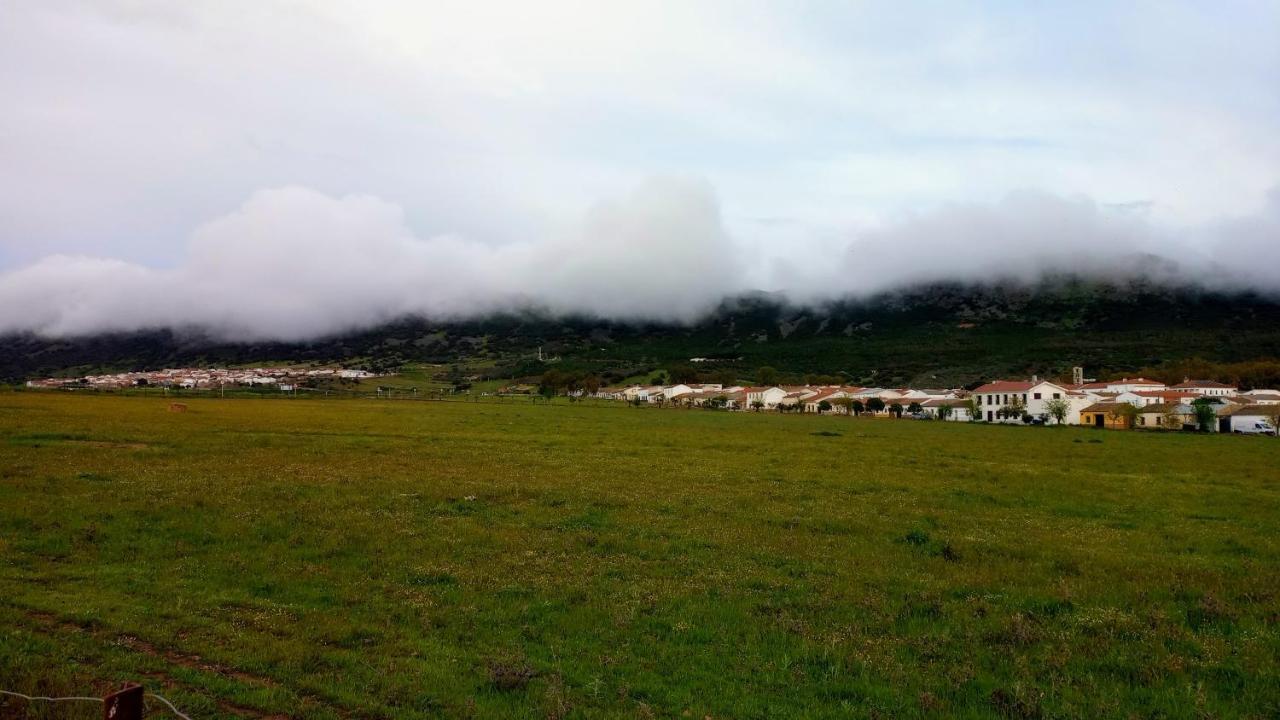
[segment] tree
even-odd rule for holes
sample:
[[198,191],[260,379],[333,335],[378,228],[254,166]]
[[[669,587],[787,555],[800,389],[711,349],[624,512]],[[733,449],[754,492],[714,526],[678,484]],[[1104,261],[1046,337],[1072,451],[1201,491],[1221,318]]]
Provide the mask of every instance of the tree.
[[871,397],[866,404],[866,409],[873,414],[881,412],[885,409],[885,403],[880,397]]
[[1178,411],[1179,406],[1171,403],[1165,406],[1161,414],[1160,421],[1163,428],[1177,430],[1181,429],[1183,422],[1183,416]]
[[979,398],[971,395],[967,398],[963,407],[968,411],[970,422],[977,422],[981,417],[981,406]]
[[588,395],[595,395],[600,390],[602,383],[601,379],[595,375],[586,375],[581,381],[581,387]]
[[904,410],[903,406],[899,403],[895,402],[889,406],[889,411],[892,416],[896,418],[900,418],[903,414]]
[[1270,405],[1265,406],[1264,413],[1272,428],[1277,430],[1277,436],[1280,436],[1280,405]]
[[731,387],[737,384],[737,374],[732,370],[727,369],[716,372],[714,382],[726,387]]
[[659,408],[663,407],[666,401],[666,398],[664,394],[660,393],[655,396],[655,401]]
[[820,414],[830,411],[832,406],[830,402],[824,399],[819,402],[817,406],[818,412]]
[[862,401],[855,399],[853,399],[850,404],[850,411],[856,416],[860,416],[866,409],[866,408]]
[[843,409],[845,414],[852,416],[852,405],[855,401],[847,397],[841,397],[832,401],[834,406]]
[[761,385],[770,386],[777,384],[778,380],[778,371],[773,367],[765,366],[758,369],[756,374],[757,380]]
[[1025,405],[1019,396],[1015,395],[1010,397],[1009,403],[1000,408],[997,412],[997,416],[1003,418],[1021,418],[1025,411]]
[[753,410],[758,411],[763,410],[766,404],[762,401],[757,399],[751,402],[751,406]]
[[559,371],[555,369],[549,369],[543,375],[539,387],[539,393],[549,398],[557,394],[559,389],[567,384],[567,378]]
[[953,414],[953,410],[952,406],[943,404],[945,405],[939,405],[936,410],[936,417],[940,420],[946,421]]
[[1064,423],[1066,418],[1070,411],[1070,402],[1063,398],[1057,398],[1049,400],[1045,404],[1045,408],[1050,416],[1054,418],[1056,424],[1060,425]]
[[577,391],[580,390],[582,377],[577,374],[566,374],[564,377],[564,387],[572,397]]
[[923,406],[918,402],[913,401],[909,404],[907,408],[907,412],[914,415],[917,415],[923,412]]
[[1135,426],[1137,417],[1140,413],[1137,407],[1129,403],[1120,403],[1113,411],[1127,429],[1131,429]]
[[671,383],[689,383],[698,381],[698,370],[690,364],[679,364],[668,367],[667,375]]
[[1203,432],[1212,432],[1217,418],[1217,415],[1211,402],[1204,398],[1200,398],[1193,402],[1194,415],[1198,429]]

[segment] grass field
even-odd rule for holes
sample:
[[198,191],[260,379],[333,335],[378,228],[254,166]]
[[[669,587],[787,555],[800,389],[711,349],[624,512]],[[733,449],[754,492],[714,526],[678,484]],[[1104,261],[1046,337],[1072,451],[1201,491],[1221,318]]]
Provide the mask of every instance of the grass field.
[[[0,689],[91,695],[122,679],[139,679],[195,717],[693,717],[697,718],[998,717],[1274,718],[1280,715],[1280,443],[1271,439],[561,405],[291,400],[190,400],[188,413],[168,413],[164,399],[0,393]],[[20,701],[0,701],[2,717],[98,717],[98,708],[27,709]]]

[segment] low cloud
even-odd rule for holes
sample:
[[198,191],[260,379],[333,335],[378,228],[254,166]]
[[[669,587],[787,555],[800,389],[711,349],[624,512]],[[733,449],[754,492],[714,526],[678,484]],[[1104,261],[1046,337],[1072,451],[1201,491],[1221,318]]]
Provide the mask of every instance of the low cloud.
[[626,198],[596,206],[579,227],[546,241],[493,246],[453,236],[416,237],[398,206],[371,196],[330,197],[306,188],[291,187],[258,192],[237,210],[194,231],[184,260],[174,269],[158,269],[111,259],[57,255],[0,276],[0,332],[30,331],[53,337],[155,328],[198,329],[223,338],[300,340],[334,334],[410,315],[450,318],[532,306],[557,314],[582,313],[624,320],[692,320],[741,287],[739,259],[722,227],[715,197],[704,183],[681,180],[653,180]]
[[173,268],[154,268],[113,259],[56,255],[0,276],[0,332],[30,332],[57,337],[157,328],[194,329],[231,340],[303,340],[364,328],[405,316],[450,319],[530,307],[556,314],[586,314],[617,320],[695,321],[724,298],[750,290],[761,279],[802,303],[857,296],[922,282],[1035,280],[1046,273],[1071,272],[1094,276],[1145,276],[1164,281],[1277,292],[1280,283],[1280,192],[1260,214],[1177,232],[1156,227],[1137,213],[1040,193],[1017,193],[996,204],[947,206],[853,235],[841,249],[799,243],[790,257],[771,261],[748,252],[725,231],[714,192],[705,182],[678,179],[651,180],[629,196],[595,206],[579,225],[544,241],[493,245],[455,236],[419,237],[411,230],[400,207],[372,196],[331,197],[299,186],[260,191],[237,210],[194,231],[183,260]]

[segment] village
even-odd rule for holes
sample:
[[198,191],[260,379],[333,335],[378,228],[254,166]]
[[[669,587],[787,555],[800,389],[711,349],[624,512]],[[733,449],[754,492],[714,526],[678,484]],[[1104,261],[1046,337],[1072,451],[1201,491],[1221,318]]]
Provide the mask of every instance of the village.
[[253,387],[258,386],[274,387],[286,392],[294,391],[305,383],[323,380],[359,380],[376,377],[376,374],[362,369],[335,368],[313,368],[262,367],[258,368],[171,368],[162,370],[94,375],[71,378],[48,378],[29,380],[25,386],[37,389],[63,389],[86,388],[113,390],[135,387],[151,387],[189,389],[213,389],[229,386]]
[[1027,425],[1076,425],[1112,429],[1189,430],[1275,435],[1280,416],[1280,390],[1262,389],[1243,390],[1221,382],[1188,379],[1174,385],[1144,378],[1123,378],[1107,381],[1086,381],[1081,368],[1073,368],[1073,382],[1054,382],[1035,377],[1025,380],[995,380],[970,389],[854,387],[830,385],[729,386],[718,384],[680,384],[600,388],[594,396],[641,405],[716,408],[737,411],[769,411]]
[[[732,411],[798,413],[1019,425],[1072,425],[1111,429],[1184,430],[1229,433],[1275,435],[1280,424],[1280,389],[1243,389],[1217,381],[1188,379],[1172,385],[1141,377],[1100,381],[1084,378],[1082,368],[1076,367],[1071,382],[1044,380],[1034,376],[1025,380],[998,379],[969,389],[953,388],[866,387],[841,385],[731,385],[719,383],[680,383],[569,389],[566,394],[573,400],[590,398],[669,408],[699,408]],[[256,368],[184,368],[30,380],[26,387],[47,390],[155,388],[187,390],[215,390],[228,387],[259,388],[294,393],[325,381],[350,383],[381,376],[368,370],[336,367],[320,368],[260,367]],[[496,395],[527,395],[533,386],[509,386]],[[454,392],[424,393],[423,398],[458,394]]]

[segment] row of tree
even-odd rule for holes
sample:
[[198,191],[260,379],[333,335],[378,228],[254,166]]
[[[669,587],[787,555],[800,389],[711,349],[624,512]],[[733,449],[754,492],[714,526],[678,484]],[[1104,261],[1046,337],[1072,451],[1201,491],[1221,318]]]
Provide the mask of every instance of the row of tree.
[[564,371],[553,368],[544,372],[539,384],[539,393],[547,397],[551,397],[561,393],[573,395],[581,392],[590,395],[596,393],[602,385],[601,377],[592,373],[577,371]]

